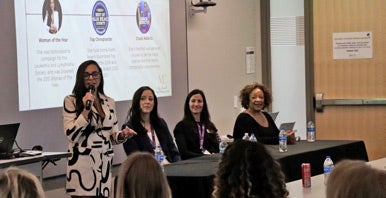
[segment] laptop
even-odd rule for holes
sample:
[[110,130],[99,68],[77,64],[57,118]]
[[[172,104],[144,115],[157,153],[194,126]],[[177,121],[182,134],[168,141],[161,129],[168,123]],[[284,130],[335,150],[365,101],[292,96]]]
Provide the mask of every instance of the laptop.
[[21,123],[16,123],[12,124],[8,124],[0,125],[0,159],[8,159],[13,157],[13,147],[15,140],[20,124]]
[[287,131],[288,130],[293,130],[295,123],[296,122],[289,122],[285,123],[282,123],[279,128],[279,130],[283,128]]

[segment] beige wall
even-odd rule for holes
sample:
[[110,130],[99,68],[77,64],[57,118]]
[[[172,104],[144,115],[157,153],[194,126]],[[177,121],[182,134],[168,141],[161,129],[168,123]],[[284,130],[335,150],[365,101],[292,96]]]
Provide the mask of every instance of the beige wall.
[[[238,101],[236,109],[234,106],[234,96],[238,96],[240,91],[244,85],[254,81],[261,81],[261,76],[260,25],[260,13],[259,0],[212,0],[218,4],[216,6],[207,8],[207,13],[199,13],[191,16],[187,13],[188,56],[189,90],[196,88],[202,89],[206,95],[212,120],[216,125],[222,135],[229,134],[233,132],[234,121],[240,110],[240,104]],[[256,48],[256,72],[252,74],[246,74],[245,57],[245,49],[248,45]],[[188,6],[191,0],[186,0]]]

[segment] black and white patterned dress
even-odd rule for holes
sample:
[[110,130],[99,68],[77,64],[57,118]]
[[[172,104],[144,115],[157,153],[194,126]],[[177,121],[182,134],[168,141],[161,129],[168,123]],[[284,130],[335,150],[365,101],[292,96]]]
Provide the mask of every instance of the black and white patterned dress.
[[76,117],[75,97],[71,95],[65,97],[64,101],[63,116],[64,132],[69,142],[68,151],[72,153],[72,156],[68,158],[66,176],[66,191],[69,195],[86,196],[101,196],[108,197],[112,195],[112,158],[114,155],[112,144],[124,143],[125,139],[118,140],[119,131],[115,108],[115,100],[102,94],[99,94],[102,108],[106,116],[103,121],[94,107],[92,107],[92,118],[89,120],[80,115]]

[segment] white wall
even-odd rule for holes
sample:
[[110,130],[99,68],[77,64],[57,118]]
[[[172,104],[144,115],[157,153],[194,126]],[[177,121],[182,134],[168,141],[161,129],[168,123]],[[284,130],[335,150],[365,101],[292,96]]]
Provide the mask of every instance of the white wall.
[[[288,0],[284,1],[280,0],[270,0],[271,14],[271,23],[275,20],[280,20],[286,24],[280,23],[281,32],[278,41],[271,41],[271,51],[272,87],[273,97],[272,112],[280,111],[276,121],[278,125],[284,122],[296,122],[295,127],[299,132],[295,135],[305,139],[306,135],[306,103],[305,66],[305,50],[304,43],[291,41],[292,36],[296,36],[296,27],[292,26],[295,18],[298,17],[304,17],[304,5],[303,0]],[[271,39],[275,39],[272,35],[271,33]]]
[[[237,108],[234,107],[234,95],[238,98],[239,92],[246,84],[256,81],[261,82],[261,65],[260,22],[260,4],[259,0],[211,0],[217,3],[217,6],[207,8],[207,13],[199,13],[191,16],[187,13],[188,54],[189,90],[196,88],[202,89],[205,92],[212,120],[216,125],[221,135],[232,134],[234,122],[240,110],[240,102],[237,102]],[[255,47],[256,51],[256,72],[251,74],[246,74],[245,55],[245,48],[249,46]],[[190,0],[186,0],[187,5],[190,5]],[[193,0],[193,2],[198,2],[198,0]]]

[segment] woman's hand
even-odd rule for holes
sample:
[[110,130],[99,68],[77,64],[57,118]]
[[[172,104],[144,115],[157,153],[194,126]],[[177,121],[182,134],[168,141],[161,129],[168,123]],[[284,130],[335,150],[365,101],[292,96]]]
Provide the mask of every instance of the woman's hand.
[[126,138],[130,138],[137,134],[135,131],[130,128],[126,126],[122,131],[122,135]]
[[286,132],[287,140],[287,144],[295,144],[296,140],[295,135],[295,131],[291,130],[287,130]]

